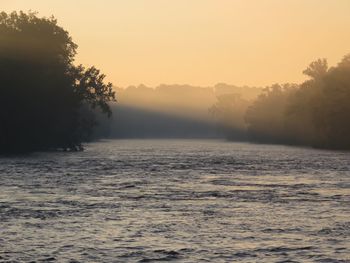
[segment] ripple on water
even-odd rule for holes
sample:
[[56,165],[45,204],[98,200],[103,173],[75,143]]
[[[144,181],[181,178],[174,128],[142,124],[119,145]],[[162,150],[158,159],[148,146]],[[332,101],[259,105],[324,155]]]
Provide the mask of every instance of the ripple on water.
[[350,262],[350,155],[344,152],[324,151],[293,147],[261,145],[215,141],[167,140],[121,140],[93,143],[89,144],[86,151],[77,153],[38,153],[28,156],[0,159],[0,262],[7,262],[162,262],[171,261],[180,262]]

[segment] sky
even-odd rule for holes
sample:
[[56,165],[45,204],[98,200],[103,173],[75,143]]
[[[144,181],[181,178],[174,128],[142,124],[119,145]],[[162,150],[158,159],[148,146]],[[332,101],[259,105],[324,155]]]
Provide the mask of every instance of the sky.
[[16,10],[37,11],[40,16],[56,16],[59,24],[67,30],[79,47],[76,62],[89,66],[94,65],[107,75],[107,80],[120,87],[143,84],[150,86],[156,86],[162,83],[171,84],[187,84],[205,86],[211,86],[221,82],[238,85],[264,86],[279,82],[302,82],[305,78],[302,73],[309,63],[318,58],[327,58],[330,65],[334,65],[346,54],[350,53],[350,0],[73,0],[0,0],[1,10],[8,12]]

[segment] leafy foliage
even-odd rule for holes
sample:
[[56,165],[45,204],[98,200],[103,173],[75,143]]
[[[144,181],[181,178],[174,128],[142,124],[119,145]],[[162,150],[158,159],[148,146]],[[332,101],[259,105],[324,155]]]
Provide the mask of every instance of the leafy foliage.
[[72,40],[67,31],[58,26],[55,18],[40,18],[34,13],[14,12],[10,14],[3,12],[0,15],[0,151],[4,153],[12,152],[57,149],[59,148],[72,150],[81,148],[81,143],[88,138],[95,123],[90,109],[98,108],[103,112],[110,116],[111,112],[108,103],[115,100],[115,94],[110,83],[104,84],[104,75],[94,67],[85,69],[82,65],[77,66],[73,64],[77,46]]
[[[349,120],[350,112],[350,55],[346,55],[337,66],[328,68],[328,64],[326,59],[319,59],[311,63],[303,73],[310,78],[301,84],[284,84],[282,85],[276,84],[266,88],[262,94],[255,100],[251,102],[245,113],[246,132],[250,139],[258,142],[281,143],[307,145],[317,147],[335,149],[350,149],[350,124]],[[221,118],[225,118],[233,127],[233,123],[241,121],[237,117],[241,112],[231,107],[232,112],[228,114],[226,108],[229,103],[236,103],[236,99],[232,98],[224,104],[219,101],[214,107],[220,114]]]

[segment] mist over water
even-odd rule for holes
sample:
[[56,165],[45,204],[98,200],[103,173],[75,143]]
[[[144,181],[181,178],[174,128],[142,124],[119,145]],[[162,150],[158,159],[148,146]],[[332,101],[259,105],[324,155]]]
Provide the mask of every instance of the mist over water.
[[[248,101],[255,99],[262,92],[262,88],[230,85],[222,83],[219,83],[214,86],[208,87],[203,87],[188,85],[167,85],[163,84],[156,87],[148,87],[144,85],[134,86],[130,86],[124,89],[120,88],[115,88],[117,92],[118,102],[111,105],[113,116],[111,120],[102,117],[98,119],[100,127],[97,127],[96,135],[105,138],[107,134],[111,138],[210,138],[227,138],[227,131],[222,127],[231,126],[226,124],[233,121],[235,130],[244,126],[238,119],[242,119],[243,113],[238,118],[234,115],[224,120],[215,115],[212,109],[219,97],[236,96]],[[235,139],[242,140],[242,136],[236,136]]]
[[37,153],[26,156],[0,159],[0,261],[110,262],[152,262],[156,261],[197,262],[349,262],[350,248],[350,153],[292,147],[238,143],[210,140],[113,140],[88,144],[85,152],[71,153]]

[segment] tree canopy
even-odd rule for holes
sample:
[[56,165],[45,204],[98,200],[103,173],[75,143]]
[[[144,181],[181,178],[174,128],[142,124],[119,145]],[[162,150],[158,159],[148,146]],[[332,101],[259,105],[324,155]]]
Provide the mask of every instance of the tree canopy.
[[95,67],[85,68],[81,65],[74,65],[74,58],[77,52],[77,46],[72,40],[70,34],[57,24],[55,17],[45,18],[38,17],[36,13],[13,12],[9,14],[2,12],[0,18],[0,153],[6,153],[28,151],[60,149],[68,149],[72,150],[81,148],[81,143],[87,139],[95,123],[91,109],[98,109],[110,117],[111,111],[108,103],[115,100],[115,94],[110,83],[104,83],[105,75],[100,73]]
[[[236,110],[237,99],[227,98],[234,105],[231,105],[232,112],[225,111],[225,105],[221,104],[222,98],[219,98],[217,104],[213,106],[220,109],[215,111],[220,113],[221,118],[230,119],[231,127],[235,127],[234,123],[241,123],[244,116],[246,127],[246,133],[249,139],[258,142],[281,143],[305,145],[323,148],[336,149],[350,149],[350,124],[349,120],[350,112],[350,55],[346,55],[336,66],[329,68],[326,59],[319,59],[311,63],[303,73],[310,78],[300,84],[275,84],[266,88],[260,96],[256,100],[251,101],[244,112]],[[234,128],[231,133],[235,132]]]

